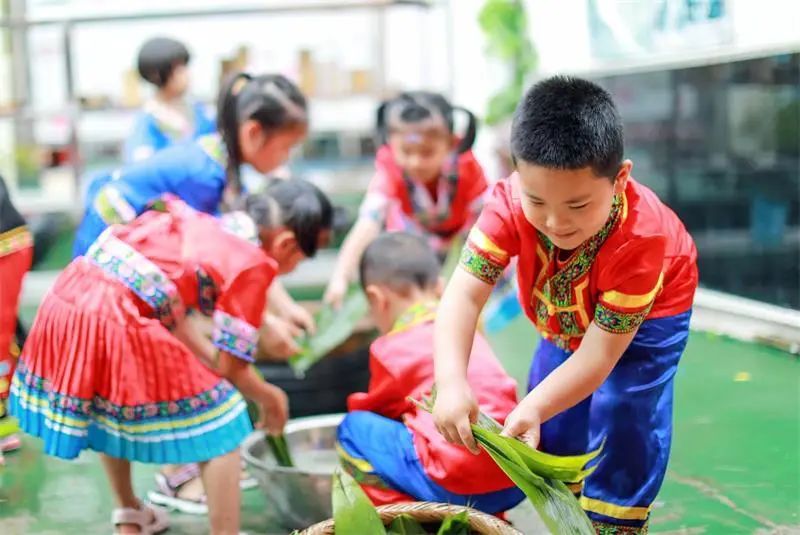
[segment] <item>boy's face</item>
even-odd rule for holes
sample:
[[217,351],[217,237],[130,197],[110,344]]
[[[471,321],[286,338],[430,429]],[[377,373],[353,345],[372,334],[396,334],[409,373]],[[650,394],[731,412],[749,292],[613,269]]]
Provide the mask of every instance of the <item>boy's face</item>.
[[596,176],[590,167],[574,170],[553,169],[520,161],[517,166],[522,194],[521,203],[526,219],[538,230],[548,237],[557,248],[564,250],[573,250],[602,229],[608,219],[614,195],[624,191],[632,166],[631,160],[624,160],[613,182],[607,178]]

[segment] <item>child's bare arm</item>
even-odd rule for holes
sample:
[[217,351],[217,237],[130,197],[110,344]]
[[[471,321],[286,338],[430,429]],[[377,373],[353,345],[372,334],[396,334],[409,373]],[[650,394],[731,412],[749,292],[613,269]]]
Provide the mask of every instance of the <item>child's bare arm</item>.
[[284,392],[278,388],[264,381],[256,372],[249,363],[224,351],[219,351],[201,330],[199,324],[188,316],[177,323],[172,333],[181,341],[205,364],[234,385],[244,397],[252,400],[261,406],[261,420],[259,424],[267,428],[270,433],[279,434],[282,430],[288,417],[288,401]]
[[333,274],[326,290],[323,301],[337,307],[340,306],[350,281],[354,275],[364,252],[368,245],[377,238],[381,231],[381,227],[377,222],[365,217],[360,217],[352,228],[342,245]]
[[578,349],[563,363],[534,388],[506,419],[505,434],[522,438],[534,447],[538,445],[540,425],[556,415],[576,405],[593,393],[607,378],[629,345],[637,331],[623,334],[615,334],[603,330],[592,323],[587,330]]
[[456,269],[445,291],[440,304],[435,325],[434,347],[435,379],[438,391],[433,414],[438,429],[448,441],[465,446],[475,453],[478,452],[470,427],[477,417],[478,407],[467,382],[467,369],[479,315],[492,290],[492,286],[476,278],[462,269]]

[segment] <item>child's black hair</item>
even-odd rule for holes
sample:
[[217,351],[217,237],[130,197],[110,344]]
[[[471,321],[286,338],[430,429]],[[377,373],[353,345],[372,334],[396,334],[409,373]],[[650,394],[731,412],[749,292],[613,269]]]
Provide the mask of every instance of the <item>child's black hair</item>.
[[555,76],[540,82],[529,89],[517,107],[512,123],[511,148],[514,159],[544,167],[558,169],[578,169],[589,167],[599,177],[615,178],[622,162],[624,146],[622,121],[610,94],[598,85],[584,79],[562,76]]
[[454,134],[454,113],[459,111],[467,115],[468,121],[467,127],[457,149],[458,153],[462,153],[471,149],[475,141],[477,130],[477,120],[473,113],[463,107],[453,106],[442,94],[424,91],[414,91],[412,92],[404,92],[392,99],[382,102],[377,111],[377,134],[381,144],[386,143],[389,134],[394,127],[393,122],[400,121],[404,123],[417,123],[439,115],[444,121],[449,132]]
[[383,233],[367,247],[361,259],[359,269],[361,286],[365,288],[371,284],[381,284],[394,289],[399,292],[406,292],[413,287],[422,290],[436,288],[441,268],[438,258],[425,239],[419,236],[402,232]]
[[234,193],[240,193],[242,188],[239,170],[242,160],[239,138],[239,127],[244,121],[252,119],[258,122],[267,134],[286,128],[306,125],[308,121],[306,99],[298,87],[284,76],[275,74],[255,76],[244,73],[239,73],[229,78],[222,88],[218,100],[218,114],[217,127],[228,150],[227,180]]
[[143,44],[139,51],[137,61],[138,72],[142,78],[159,88],[163,88],[168,82],[174,69],[179,65],[188,65],[190,58],[190,53],[184,44],[176,40],[163,37],[151,38]]
[[331,229],[333,221],[333,208],[327,196],[313,184],[303,179],[294,178],[284,180],[276,179],[269,183],[264,192],[250,194],[245,197],[242,207],[258,226],[269,228],[281,225],[293,231],[299,247],[306,257],[311,258],[316,254],[319,244],[319,238],[322,233]]

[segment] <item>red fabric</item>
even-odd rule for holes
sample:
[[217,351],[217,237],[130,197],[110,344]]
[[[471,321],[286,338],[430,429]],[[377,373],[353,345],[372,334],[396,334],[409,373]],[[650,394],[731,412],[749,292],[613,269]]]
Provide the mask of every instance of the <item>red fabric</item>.
[[[48,380],[50,390],[88,400],[98,396],[113,404],[131,406],[189,398],[212,389],[221,379],[201,362],[154,317],[152,309],[117,278],[91,263],[86,257],[79,257],[67,266],[41,304],[21,357],[32,373]],[[219,291],[217,307],[258,327],[268,287],[276,272],[276,265],[260,248],[224,231],[213,217],[196,212],[182,203],[170,204],[169,212],[148,211],[128,225],[112,227],[111,232],[158,266],[176,285],[185,304],[194,307],[198,302],[198,266],[212,276]]]
[[413,497],[398,491],[392,489],[376,487],[375,486],[363,484],[359,484],[365,493],[376,506],[413,502],[416,501]]
[[[372,344],[370,353],[370,381],[368,392],[352,394],[348,399],[348,411],[371,411],[392,419],[402,419],[413,435],[415,448],[427,475],[435,482],[451,492],[461,494],[481,494],[513,487],[512,483],[484,451],[476,457],[465,449],[448,443],[435,427],[431,415],[417,408],[407,400],[408,395],[417,399],[424,393],[430,392],[434,379],[432,352],[433,342],[433,321],[427,321],[412,326],[402,331],[383,336]],[[468,370],[468,379],[482,411],[502,423],[517,404],[516,383],[505,372],[493,353],[487,341],[481,335],[476,335]]]
[[[630,178],[624,196],[625,200],[619,221],[612,229],[594,257],[586,274],[573,280],[569,297],[579,310],[569,313],[578,333],[570,336],[564,332],[562,314],[551,311],[546,320],[546,309],[536,292],[542,292],[544,284],[560,270],[555,258],[549,259],[546,245],[537,231],[524,217],[516,174],[508,179],[497,183],[475,227],[499,250],[489,251],[492,247],[471,238],[468,246],[482,255],[490,265],[505,267],[511,257],[519,255],[517,270],[523,309],[544,337],[551,339],[567,335],[569,348],[575,350],[579,346],[582,335],[595,318],[596,308],[601,305],[615,314],[653,318],[663,317],[685,312],[691,307],[698,280],[695,245],[683,224],[671,209],[664,205],[650,189]],[[634,302],[624,296],[642,296],[655,291],[653,299],[647,303],[642,300],[634,306],[618,306],[620,302]],[[612,301],[611,295],[625,295]]]
[[0,399],[7,398],[15,366],[16,357],[11,351],[16,329],[18,306],[21,289],[25,275],[31,267],[33,250],[31,246],[0,256]]
[[[451,202],[449,216],[445,221],[427,228],[428,231],[440,235],[451,235],[468,228],[472,223],[471,207],[488,190],[488,183],[481,167],[471,151],[467,151],[457,157],[458,186]],[[396,163],[390,147],[385,145],[379,148],[376,157],[376,173],[368,186],[368,193],[379,193],[397,202],[406,217],[414,217],[411,200],[403,175],[403,171]],[[389,229],[390,221],[387,221],[387,231],[402,230],[406,227]],[[428,190],[434,193],[437,188],[430,186]]]
[[168,212],[152,210],[144,213],[131,224],[113,227],[111,233],[144,255],[159,267],[176,285],[186,307],[196,307],[199,299],[197,269],[201,268],[212,278],[217,289],[216,309],[244,320],[256,329],[261,326],[261,318],[266,302],[266,291],[277,273],[277,263],[266,255],[262,249],[222,229],[217,219],[213,216],[195,211],[179,200],[168,201]]

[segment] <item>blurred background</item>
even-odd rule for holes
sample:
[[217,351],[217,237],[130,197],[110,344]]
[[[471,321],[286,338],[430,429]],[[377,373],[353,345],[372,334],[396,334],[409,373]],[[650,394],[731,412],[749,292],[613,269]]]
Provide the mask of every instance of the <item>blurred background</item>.
[[[667,480],[654,512],[653,533],[800,533],[800,203],[800,2],[793,0],[211,0],[0,0],[0,171],[35,234],[35,267],[26,281],[21,318],[28,323],[55,273],[69,262],[75,224],[82,211],[82,189],[90,173],[119,166],[123,141],[153,89],[136,74],[136,55],[142,43],[155,35],[177,38],[190,48],[191,95],[213,107],[221,77],[235,69],[283,73],[298,83],[310,100],[311,134],[289,163],[290,170],[321,185],[352,220],[373,171],[375,112],[380,101],[402,90],[431,89],[474,111],[482,123],[474,152],[492,180],[511,173],[508,148],[510,116],[528,85],[551,74],[573,74],[597,81],[613,94],[625,122],[626,156],[634,161],[634,177],[652,188],[683,220],[698,245],[701,290],[697,296],[692,337],[677,381],[675,444]],[[0,473],[0,533],[107,533],[106,510],[111,507],[100,474],[42,458],[39,447],[28,447],[19,456],[19,466]],[[522,319],[492,343],[513,376],[524,379],[536,338]],[[319,299],[336,251],[332,248],[286,280],[296,298]],[[334,366],[299,392],[307,399],[348,376],[364,379],[364,351],[348,372]],[[262,497],[245,497],[245,528],[252,533],[279,533],[264,525]],[[195,533],[204,524],[178,518],[176,533]],[[151,473],[139,474],[137,481],[146,489]],[[337,403],[346,395],[335,386]]]
[[[185,42],[193,55],[190,65],[193,96],[213,105],[220,79],[229,70],[279,71],[297,81],[310,98],[312,135],[290,166],[355,204],[370,175],[375,109],[381,99],[403,89],[426,88],[440,91],[484,119],[476,151],[494,179],[508,172],[504,158],[509,116],[524,87],[551,73],[573,73],[599,81],[615,96],[626,125],[627,156],[635,162],[634,175],[655,190],[684,220],[698,243],[702,286],[794,309],[800,308],[800,226],[798,205],[800,168],[800,4],[789,0],[532,0],[519,2],[472,0],[442,2],[289,0],[281,1],[145,0],[129,3],[92,0],[2,0],[0,31],[0,172],[12,186],[16,202],[28,216],[78,213],[81,178],[91,171],[118,165],[122,142],[152,88],[138,77],[134,61],[140,44],[152,36],[167,35]],[[49,256],[42,241],[37,251],[38,268],[52,269],[64,264],[69,244],[57,239]],[[60,218],[60,228],[69,237],[69,218]]]

